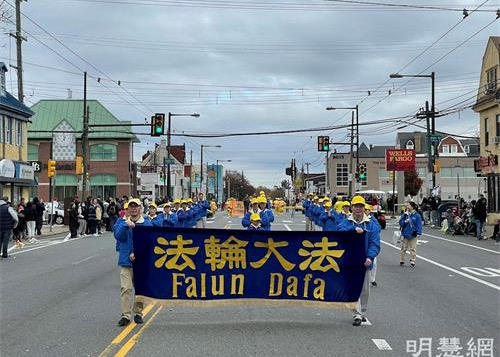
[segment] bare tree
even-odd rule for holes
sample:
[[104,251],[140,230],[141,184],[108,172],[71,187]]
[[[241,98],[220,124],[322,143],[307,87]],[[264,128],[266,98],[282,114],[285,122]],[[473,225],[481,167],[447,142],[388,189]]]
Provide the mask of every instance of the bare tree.
[[12,8],[9,6],[8,5],[5,0],[0,0],[0,23],[4,24],[5,23],[11,23],[13,14],[12,12]]

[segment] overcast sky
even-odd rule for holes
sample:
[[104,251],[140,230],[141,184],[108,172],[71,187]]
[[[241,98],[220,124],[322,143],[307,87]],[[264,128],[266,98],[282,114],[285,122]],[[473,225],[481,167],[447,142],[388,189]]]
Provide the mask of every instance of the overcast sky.
[[[23,46],[25,93],[29,105],[46,98],[67,98],[67,88],[71,89],[73,98],[82,98],[82,70],[89,72],[88,98],[100,100],[118,119],[142,122],[154,112],[201,113],[201,118],[175,117],[172,122],[176,133],[224,133],[274,131],[328,126],[350,123],[350,111],[325,111],[326,106],[350,107],[360,104],[360,123],[413,114],[430,98],[430,80],[425,78],[388,80],[388,75],[400,70],[462,19],[462,12],[448,11],[414,10],[314,0],[181,0],[35,0],[22,3],[22,12],[88,62],[83,61],[26,18],[22,21],[28,40]],[[474,102],[484,50],[489,36],[500,34],[498,20],[465,43],[460,44],[494,19],[499,2],[489,1],[479,9],[487,11],[473,13],[423,55],[407,66],[401,73],[414,74],[436,72],[436,105],[439,110],[467,106]],[[186,143],[187,150],[193,150],[193,162],[200,163],[200,144],[223,146],[219,149],[207,148],[205,158],[211,163],[218,159],[233,160],[224,167],[244,171],[254,185],[273,186],[285,178],[284,172],[293,157],[299,166],[309,161],[311,173],[324,170],[324,155],[316,151],[316,135],[329,134],[332,141],[346,142],[348,130],[344,128],[330,132],[209,139],[174,137],[173,144]],[[479,127],[478,116],[469,108],[437,119],[437,129],[461,135],[475,134]],[[390,145],[394,143],[396,129],[401,122],[360,127],[361,141],[376,145]],[[388,1],[393,4],[423,4],[472,10],[485,1],[422,0]],[[1,61],[15,64],[15,42],[4,33],[1,43]],[[154,146],[155,138],[140,136],[141,142],[134,147],[136,159]],[[15,70],[10,68],[7,77],[7,89],[17,96]],[[437,63],[432,64],[458,45],[456,50]],[[5,24],[6,32],[14,30],[14,24]],[[348,146],[339,147],[338,152],[347,152]],[[405,131],[420,130],[410,125]]]

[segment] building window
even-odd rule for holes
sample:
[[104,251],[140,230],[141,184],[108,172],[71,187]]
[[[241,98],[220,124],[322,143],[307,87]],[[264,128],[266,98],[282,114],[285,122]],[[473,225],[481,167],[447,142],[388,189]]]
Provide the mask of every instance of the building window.
[[484,129],[485,133],[484,138],[485,139],[484,144],[486,147],[489,143],[489,139],[488,122],[488,118],[484,118]]
[[453,170],[452,168],[448,168],[442,167],[440,173],[441,178],[448,178],[455,177],[457,176],[453,176]]
[[465,145],[464,148],[465,153],[469,154],[470,152],[470,146],[469,145]]
[[379,169],[379,179],[389,179],[390,177],[390,172],[389,172],[385,169]]
[[39,146],[36,144],[28,144],[28,160],[33,161],[37,161],[39,156],[38,149],[39,151]]
[[13,118],[6,118],[5,129],[5,143],[12,144],[13,134]]
[[90,159],[93,160],[116,160],[117,156],[117,146],[113,144],[95,144],[90,146]]
[[477,177],[476,173],[473,168],[465,167],[467,168],[463,168],[463,177],[468,178],[475,178]]
[[458,149],[457,144],[451,144],[450,149],[450,153],[457,153],[458,151]]
[[418,168],[417,169],[418,177],[423,178],[425,178],[427,174],[427,170],[429,170],[425,167],[420,167]]
[[336,186],[348,186],[348,164],[344,163],[339,163],[341,164],[336,164]]
[[23,136],[22,138],[23,130],[22,131],[23,122],[20,120],[16,120],[16,145],[21,147],[22,145],[22,144]]
[[99,197],[103,199],[110,197],[116,197],[116,186],[117,182],[116,175],[93,175],[90,180],[91,192],[91,197]]
[[66,174],[56,174],[54,181],[54,196],[57,197],[60,202],[63,202],[65,198],[69,197],[73,198],[77,193],[77,188],[78,180],[76,175]]
[[448,154],[450,152],[449,149],[449,145],[442,145],[442,153],[444,154]]
[[495,67],[496,68],[492,68],[486,72],[487,76],[487,82],[485,90],[486,94],[492,93],[492,92],[496,90],[497,86],[497,68]]
[[4,118],[6,118],[2,115],[1,117],[0,115],[0,143],[3,143],[4,141]]

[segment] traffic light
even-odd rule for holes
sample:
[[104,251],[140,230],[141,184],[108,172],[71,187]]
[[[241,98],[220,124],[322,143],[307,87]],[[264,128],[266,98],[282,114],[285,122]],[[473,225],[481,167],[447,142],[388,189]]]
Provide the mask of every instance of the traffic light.
[[329,136],[318,136],[318,151],[329,151]]
[[440,159],[435,159],[434,168],[434,173],[440,173],[441,168],[441,164]]
[[367,183],[367,168],[366,163],[360,163],[358,167],[358,174],[359,182],[360,182],[364,185],[368,184]]
[[84,173],[84,169],[83,158],[82,156],[77,156],[76,159],[75,163],[76,165],[75,167],[76,175],[81,175]]
[[56,161],[54,160],[48,160],[48,169],[47,167],[48,174],[47,172],[48,178],[51,178],[55,176],[56,172]]
[[165,114],[161,113],[156,113],[155,115],[151,117],[151,136],[160,136],[164,134],[164,130]]

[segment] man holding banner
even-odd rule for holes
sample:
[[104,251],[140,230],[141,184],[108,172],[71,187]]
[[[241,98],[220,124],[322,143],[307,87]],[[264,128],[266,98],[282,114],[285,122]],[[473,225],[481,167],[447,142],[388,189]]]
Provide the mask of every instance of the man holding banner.
[[133,198],[128,201],[128,217],[121,218],[116,222],[114,230],[114,235],[117,242],[117,249],[119,253],[118,264],[120,267],[120,279],[121,287],[120,291],[122,315],[118,323],[119,326],[125,326],[130,323],[132,316],[132,303],[133,305],[134,321],[137,323],[143,323],[142,317],[143,303],[135,301],[132,291],[134,279],[132,265],[135,259],[133,244],[133,238],[132,229],[137,226],[152,226],[151,220],[145,220],[142,214],[142,206],[141,201],[137,198]]
[[[373,269],[373,263],[380,250],[380,231],[371,218],[365,214],[365,199],[361,196],[354,196],[351,202],[352,214],[345,220],[338,229],[342,231],[349,231],[354,229],[356,233],[360,234],[365,233],[366,247],[366,258],[364,263],[365,267],[369,270]],[[364,321],[366,321],[365,315],[367,310],[370,288],[368,271],[366,272],[360,297],[358,301],[353,323],[354,326],[359,326]]]

